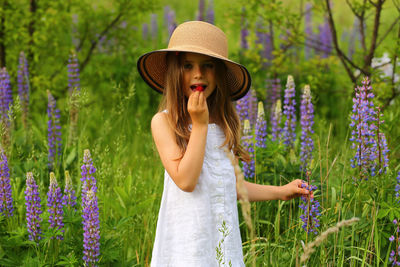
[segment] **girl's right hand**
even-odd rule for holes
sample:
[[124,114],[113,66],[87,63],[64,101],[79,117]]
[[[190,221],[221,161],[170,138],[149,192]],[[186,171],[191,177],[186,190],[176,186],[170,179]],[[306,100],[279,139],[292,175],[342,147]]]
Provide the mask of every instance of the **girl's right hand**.
[[192,121],[193,126],[196,124],[202,125],[208,125],[209,121],[209,113],[206,98],[203,92],[199,91],[194,91],[189,97],[187,107],[190,116]]

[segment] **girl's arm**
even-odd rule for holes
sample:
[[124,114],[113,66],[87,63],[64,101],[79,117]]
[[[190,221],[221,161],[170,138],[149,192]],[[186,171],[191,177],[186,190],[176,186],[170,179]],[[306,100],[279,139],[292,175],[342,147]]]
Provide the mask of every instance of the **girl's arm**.
[[[248,194],[248,198],[250,202],[258,201],[275,200],[289,200],[293,198],[298,197],[302,195],[308,195],[309,191],[301,187],[302,182],[299,178],[287,184],[282,186],[264,185],[257,184],[246,181],[245,180],[243,184],[247,190]],[[241,197],[239,194],[238,196],[239,200]]]
[[162,163],[168,173],[178,187],[186,192],[192,192],[197,184],[201,171],[203,165],[208,127],[209,116],[206,99],[203,92],[195,92],[190,95],[188,102],[188,111],[191,117],[192,123],[192,128],[188,144],[185,152],[182,158],[178,160],[181,156],[180,149],[176,142],[174,130],[169,125],[167,118],[167,114],[161,112],[156,114],[153,118],[151,124],[152,134]]

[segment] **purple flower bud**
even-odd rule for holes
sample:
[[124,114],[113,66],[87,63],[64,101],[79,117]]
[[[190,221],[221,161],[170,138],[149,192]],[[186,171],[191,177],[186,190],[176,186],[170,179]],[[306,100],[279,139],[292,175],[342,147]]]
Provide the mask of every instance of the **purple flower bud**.
[[62,204],[68,208],[74,208],[76,205],[76,198],[75,191],[73,188],[71,179],[68,171],[65,171],[65,185],[63,198],[63,202]]
[[283,130],[283,138],[284,144],[288,147],[293,147],[296,136],[295,130],[296,126],[296,120],[295,107],[296,103],[294,97],[295,99],[295,84],[292,76],[289,74],[287,81],[285,92],[284,100],[283,113],[285,117],[285,124]]
[[282,112],[281,101],[279,98],[273,106],[272,105],[271,113],[271,117],[272,137],[272,141],[274,141],[281,140],[282,130],[280,124],[281,124]]
[[256,136],[256,146],[261,148],[265,148],[266,146],[266,139],[267,133],[266,128],[267,130],[266,122],[265,118],[264,111],[263,103],[260,101],[258,105],[258,114],[256,124],[255,134]]
[[[63,213],[62,194],[57,182],[55,176],[53,172],[51,172],[50,175],[50,184],[48,193],[47,204],[49,214],[49,228],[56,228],[57,230],[61,230],[61,232],[64,232]],[[63,237],[64,236],[60,235],[57,235],[56,238],[62,241]]]
[[11,187],[9,174],[8,161],[4,151],[1,151],[0,172],[0,213],[4,216],[9,217],[13,216],[14,207],[13,206],[12,192]]
[[41,234],[42,234],[40,226],[41,218],[39,217],[42,212],[40,203],[41,201],[38,191],[38,187],[34,179],[32,172],[27,173],[26,185],[25,196],[26,214],[27,226],[29,234],[29,239],[37,243],[41,238]]
[[5,67],[1,69],[0,70],[0,118],[2,123],[8,127],[10,126],[10,124],[9,111],[12,104],[12,92],[11,88],[10,77]]
[[96,168],[94,167],[89,149],[85,149],[84,151],[83,164],[81,167],[81,177],[82,191],[81,189],[82,195],[82,205],[85,203],[86,199],[85,200],[88,191],[91,190],[95,193],[97,192],[96,180],[94,176],[95,171],[96,173]]
[[214,9],[214,5],[213,0],[210,0],[208,4],[207,11],[207,16],[206,21],[211,24],[214,24],[215,18]]
[[301,170],[306,170],[312,159],[312,152],[314,147],[314,143],[312,137],[312,135],[314,132],[312,128],[314,123],[314,110],[313,105],[311,101],[311,97],[310,86],[306,85],[304,89],[303,95],[302,97],[300,110],[301,112],[301,125],[302,129],[301,136],[301,147],[300,156],[301,166]]

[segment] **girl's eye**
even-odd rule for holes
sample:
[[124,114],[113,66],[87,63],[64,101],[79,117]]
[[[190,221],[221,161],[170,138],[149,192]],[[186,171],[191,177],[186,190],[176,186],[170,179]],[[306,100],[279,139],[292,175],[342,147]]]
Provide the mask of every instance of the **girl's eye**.
[[192,68],[192,64],[188,63],[187,63],[183,65],[183,68],[186,69],[191,69]]
[[215,66],[214,65],[213,63],[208,63],[204,64],[204,67],[210,69],[211,69]]

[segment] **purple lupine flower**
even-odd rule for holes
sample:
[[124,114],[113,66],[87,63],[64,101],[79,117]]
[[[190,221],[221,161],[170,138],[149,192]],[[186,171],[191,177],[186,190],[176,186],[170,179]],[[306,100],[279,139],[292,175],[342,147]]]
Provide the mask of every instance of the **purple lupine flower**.
[[281,101],[279,98],[273,106],[272,105],[271,113],[271,117],[272,137],[272,141],[276,141],[281,139],[282,134],[282,130],[280,124],[281,124],[282,112]]
[[198,10],[197,14],[197,18],[196,20],[200,21],[204,21],[205,5],[205,0],[199,0]]
[[[281,98],[281,90],[280,79],[278,78],[274,78],[272,79],[266,79],[265,82],[266,85],[268,98],[266,99],[267,109],[270,110],[272,106],[276,103],[277,100]],[[272,114],[271,112],[271,116],[272,118]]]
[[100,230],[99,215],[98,202],[97,197],[95,191],[91,188],[86,192],[85,197],[83,204],[83,211],[82,215],[83,221],[82,221],[84,233],[83,232],[84,240],[83,248],[84,247],[83,255],[83,259],[87,266],[96,266],[96,262],[98,262],[100,253]]
[[255,175],[255,164],[254,155],[253,136],[252,134],[249,120],[246,119],[244,122],[244,126],[242,140],[242,144],[245,150],[249,153],[250,157],[250,161],[249,163],[245,162],[243,162],[243,168],[244,176],[249,179],[254,177]]
[[156,41],[158,34],[158,29],[157,18],[157,14],[153,14],[155,13],[151,14],[151,35],[154,41],[155,39]]
[[11,187],[9,174],[8,161],[6,155],[4,151],[1,151],[0,172],[0,213],[4,216],[9,217],[13,216],[14,207],[13,206],[12,191]]
[[41,219],[39,214],[42,214],[41,205],[40,203],[41,201],[38,191],[38,187],[34,179],[32,172],[27,173],[26,185],[25,196],[26,214],[27,226],[29,234],[29,239],[37,243],[41,238],[41,234],[42,234],[40,226]]
[[397,183],[395,187],[395,192],[396,192],[395,196],[397,200],[397,202],[400,202],[400,170],[398,173],[397,179],[396,177]]
[[322,52],[322,56],[323,58],[327,58],[330,54],[332,49],[332,39],[330,27],[327,17],[325,20],[323,24],[319,26],[319,35],[320,45]]
[[69,57],[68,62],[68,66],[67,64],[68,70],[68,86],[69,92],[71,95],[74,90],[79,91],[80,91],[80,84],[79,65],[77,57],[75,53],[72,53]]
[[301,170],[306,170],[306,169],[312,158],[312,153],[314,146],[313,140],[311,136],[314,132],[312,128],[314,123],[314,109],[313,105],[311,101],[311,97],[310,86],[306,84],[302,97],[300,110],[301,114],[301,125],[302,129],[301,134],[301,150],[300,152]]
[[312,23],[312,4],[308,2],[306,3],[305,12],[305,58],[308,59],[310,58],[311,54],[311,48],[313,40]]
[[296,124],[296,120],[295,107],[296,103],[295,99],[295,85],[292,75],[288,75],[284,98],[283,114],[285,115],[285,122],[284,127],[282,132],[283,134],[283,138],[284,144],[288,147],[293,147],[296,136],[295,130]]
[[393,220],[393,224],[394,224],[396,228],[395,233],[396,236],[393,236],[389,237],[389,241],[391,242],[395,242],[395,249],[391,251],[389,258],[389,261],[392,262],[392,266],[400,266],[400,260],[399,258],[400,254],[399,233],[400,229],[399,228],[399,224],[397,220],[395,220],[397,219]]
[[309,191],[309,196],[301,196],[302,203],[298,206],[303,210],[303,214],[299,217],[303,222],[302,228],[306,231],[307,235],[311,232],[317,235],[317,229],[319,226],[319,216],[321,215],[319,209],[320,205],[318,201],[314,198],[310,198],[311,194],[318,188],[315,186],[310,184],[310,173],[307,169],[306,175],[308,182],[308,187],[304,182],[301,187]]
[[243,123],[246,118],[250,121],[250,125],[251,127],[255,124],[257,117],[257,106],[258,104],[256,96],[256,92],[252,89],[250,89],[246,95],[244,97],[237,101],[236,108],[239,115],[239,117],[242,123]]
[[351,31],[348,43],[348,55],[349,59],[352,59],[356,48],[356,43],[359,38],[356,37],[359,35],[359,19],[356,17],[355,17],[352,30]]
[[354,168],[358,167],[360,180],[361,178],[368,179],[368,174],[374,176],[376,172],[376,160],[378,157],[378,152],[375,139],[377,127],[375,124],[376,118],[376,112],[372,100],[375,96],[372,92],[372,87],[368,78],[366,76],[361,83],[364,85],[355,87],[355,98],[353,98],[353,107],[350,126],[352,129],[350,140],[352,144],[351,148],[356,150],[354,157],[351,160],[351,167]]
[[245,16],[245,9],[246,8],[242,7],[241,28],[241,48],[243,49],[247,49],[249,48],[247,40],[247,36],[249,35],[248,27],[248,23]]
[[147,40],[149,37],[149,25],[147,23],[143,23],[142,26],[142,36],[143,40]]
[[85,149],[84,151],[83,164],[81,167],[81,175],[82,191],[81,189],[82,197],[82,205],[84,205],[87,192],[91,189],[95,194],[97,191],[96,178],[95,180],[94,173],[96,172],[96,168],[94,167],[89,149]]
[[208,4],[206,15],[207,15],[206,21],[209,23],[214,24],[215,19],[214,6],[213,0],[210,0]]
[[168,37],[170,37],[175,29],[177,25],[176,26],[175,17],[175,11],[170,8],[169,6],[165,6],[164,11],[164,15],[166,24],[168,31]]
[[27,126],[28,121],[29,105],[29,79],[28,64],[25,55],[23,51],[21,51],[19,59],[18,72],[18,92],[22,109],[22,119],[25,129]]
[[47,91],[48,97],[48,107],[47,111],[48,115],[48,144],[49,148],[48,161],[48,165],[50,169],[53,169],[55,163],[59,164],[60,162],[58,160],[62,150],[61,141],[61,134],[60,115],[60,111],[56,107],[56,101],[50,92],[51,91]]
[[[48,198],[47,199],[47,204],[49,215],[49,228],[56,228],[57,230],[61,230],[61,232],[64,232],[63,214],[62,193],[60,188],[58,185],[57,181],[53,172],[50,172],[50,183],[49,190],[47,194]],[[56,238],[62,241],[63,237],[64,236],[60,235],[57,235]]]
[[75,191],[73,188],[71,178],[68,171],[65,171],[65,183],[64,194],[62,200],[62,204],[69,209],[69,208],[74,208],[76,206],[76,196]]
[[12,93],[11,88],[10,77],[5,67],[0,70],[0,112],[1,120],[5,125],[9,126],[10,120],[9,115],[9,111],[12,104]]
[[265,115],[264,109],[263,102],[260,101],[258,105],[258,113],[255,130],[256,140],[256,147],[265,148],[266,146],[266,139],[267,133],[266,128],[267,128],[266,124]]

